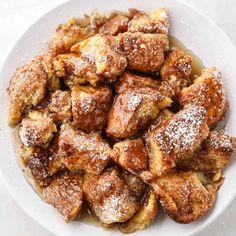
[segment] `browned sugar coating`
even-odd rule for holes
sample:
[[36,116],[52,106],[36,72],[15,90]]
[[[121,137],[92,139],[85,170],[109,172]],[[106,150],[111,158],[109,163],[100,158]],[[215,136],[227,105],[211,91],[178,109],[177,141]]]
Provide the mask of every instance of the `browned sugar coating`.
[[129,20],[128,19],[125,15],[115,15],[115,16],[107,20],[105,24],[99,29],[99,33],[101,34],[108,35],[112,35],[114,36],[127,31],[128,25]]
[[179,223],[189,223],[197,219],[206,214],[215,201],[217,193],[224,180],[222,177],[216,182],[212,182],[208,183],[204,186],[199,179],[197,172],[180,172],[178,173],[172,173],[157,179],[152,185],[156,194],[159,198],[161,204],[164,210],[170,218]]
[[107,116],[113,101],[112,90],[108,87],[104,86],[97,88],[89,86],[77,86],[72,87],[72,105],[73,123],[77,128],[86,132],[95,131],[102,131],[105,125],[107,120]]
[[171,97],[178,97],[179,94],[183,88],[189,86],[191,82],[190,80],[190,76],[192,69],[191,65],[192,63],[192,58],[183,52],[178,49],[174,49],[169,53],[168,54],[160,71],[161,76],[162,78],[162,82],[160,87],[160,91],[165,95]]
[[55,74],[59,77],[63,77],[64,80],[66,85],[71,88],[75,85],[80,84],[84,84],[88,82],[93,85],[95,85],[102,82],[103,81],[103,77],[99,75],[96,74],[96,67],[94,63],[89,61],[86,59],[81,57],[77,54],[73,53],[69,53],[65,54],[61,54],[57,56],[53,59],[53,67],[55,71]]
[[186,159],[190,158],[194,153],[200,146],[202,142],[208,135],[209,129],[206,123],[206,110],[202,107],[192,105],[194,106],[189,106],[179,112],[161,126],[151,131],[147,136],[146,141],[149,153],[150,160],[149,167],[152,173],[157,175],[161,175],[175,166],[177,160]]
[[114,160],[121,166],[132,173],[138,173],[142,171],[147,170],[148,166],[148,156],[147,151],[141,139],[139,138],[140,139],[131,140],[127,140],[120,142],[116,143],[113,147],[113,156],[112,154],[113,160]]
[[81,54],[81,57],[86,59],[95,64],[96,70],[96,75],[102,75],[108,79],[108,80],[112,80],[123,73],[127,65],[127,60],[125,54],[122,49],[122,43],[120,37],[116,36],[111,36],[96,34],[96,35],[85,40],[78,44],[75,45],[70,49],[74,52]]
[[52,117],[53,121],[57,124],[65,123],[70,121],[72,115],[71,112],[71,99],[70,92],[68,91],[64,91],[58,90],[53,93],[52,93],[50,97],[50,101],[48,107],[49,116]]
[[65,173],[56,177],[49,186],[45,187],[43,191],[46,201],[55,207],[62,215],[64,219],[68,222],[74,220],[78,215],[82,207],[83,201],[83,191],[82,187],[83,183],[82,178],[79,174],[73,174]]
[[149,77],[146,77],[133,74],[129,72],[124,72],[115,85],[115,91],[118,95],[119,94],[128,90],[131,90],[137,88],[150,87],[148,88],[158,89],[159,87],[159,81],[153,79]]
[[150,121],[154,120],[159,112],[159,108],[162,109],[165,107],[170,105],[170,100],[164,96],[156,90],[149,88],[139,88],[137,89],[129,90],[122,93],[117,96],[109,113],[108,118],[106,131],[109,136],[120,138],[127,138],[137,134],[138,131],[143,130],[149,125]]
[[139,204],[136,198],[129,189],[125,181],[121,178],[120,174],[117,170],[111,169],[107,169],[103,174],[99,175],[91,175],[85,176],[85,179],[83,189],[88,203],[93,212],[98,218],[101,222],[107,224],[111,224],[117,222],[123,222],[127,220],[132,217],[138,208]]
[[144,72],[157,72],[161,67],[164,61],[164,51],[168,49],[168,45],[169,43],[167,35],[157,34],[147,34],[136,32],[138,33],[125,33],[122,35],[122,39],[124,50],[126,54],[128,62],[128,69],[133,70]]
[[188,104],[197,104],[204,107],[207,112],[207,122],[210,127],[213,127],[223,116],[226,110],[227,105],[227,101],[224,90],[222,80],[222,74],[216,68],[212,67],[207,69],[203,71],[202,75],[194,81],[194,84],[189,87],[182,90],[180,97],[180,103],[183,107]]
[[131,21],[129,22],[128,31],[133,33],[134,32],[153,33],[164,34],[168,34],[169,26],[169,22],[167,13],[166,9],[158,9],[148,14],[144,12],[138,11],[135,13]]
[[76,18],[72,18],[66,23],[58,26],[56,31],[52,36],[49,42],[49,47],[52,52],[57,55],[58,54],[68,52],[73,45],[91,36],[91,32],[90,32],[85,28],[81,28],[77,19]]
[[213,131],[212,130],[206,140],[204,140],[203,144],[202,142],[201,149],[194,154],[193,157],[188,160],[183,160],[178,162],[177,165],[179,169],[186,170],[201,171],[208,172],[212,172],[216,173],[221,171],[225,167],[229,160],[233,152],[236,148],[236,139],[228,135],[221,132]]
[[107,142],[102,139],[101,135],[97,133],[93,133],[87,134],[77,130],[73,129],[71,125],[66,124],[62,126],[58,142],[59,147],[58,154],[61,158],[61,160],[68,169],[73,170],[84,170],[90,173],[98,174],[105,168],[108,163],[110,158],[110,154],[111,150]]

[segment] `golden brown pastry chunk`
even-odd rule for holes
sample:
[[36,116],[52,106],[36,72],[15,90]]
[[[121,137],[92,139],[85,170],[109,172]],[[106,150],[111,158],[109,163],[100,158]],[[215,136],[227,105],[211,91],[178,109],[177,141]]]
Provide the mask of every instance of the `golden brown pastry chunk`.
[[69,122],[71,118],[71,100],[70,93],[69,91],[65,91],[57,90],[56,92],[52,93],[50,97],[50,101],[48,106],[49,116],[52,117],[53,121],[57,124]]
[[53,136],[53,133],[57,131],[56,125],[54,124],[53,119],[45,116],[42,113],[34,111],[34,112],[29,113],[28,117],[23,119],[21,125],[20,124],[19,134],[21,141],[24,145],[28,147],[31,146],[47,146],[51,140]]
[[210,127],[214,126],[223,116],[226,110],[227,105],[227,101],[224,90],[222,82],[222,75],[216,68],[212,67],[204,70],[201,76],[195,79],[194,84],[187,88],[183,89],[180,95],[180,102],[182,106],[189,104],[197,104],[204,107],[207,112],[207,122]]
[[137,11],[134,15],[131,21],[129,22],[128,31],[133,33],[134,32],[153,33],[164,34],[168,34],[169,27],[169,23],[168,16],[166,9],[162,8],[163,9],[158,9],[148,14],[144,12]]
[[202,143],[201,148],[200,150],[196,152],[192,158],[188,160],[180,160],[177,164],[178,168],[182,169],[183,170],[188,170],[208,172],[212,172],[216,173],[219,172],[225,167],[229,160],[233,152],[236,148],[236,140],[235,138],[221,132],[213,131],[211,131],[207,139]]
[[127,65],[127,60],[125,54],[122,49],[122,43],[120,37],[115,36],[102,35],[98,34],[85,40],[73,46],[71,49],[72,52],[76,52],[81,54],[81,57],[85,58],[95,63],[96,69],[96,74],[101,75],[107,78],[112,80],[123,73]]
[[67,86],[71,88],[75,85],[80,84],[84,84],[88,82],[93,85],[97,85],[95,84],[100,83],[103,81],[103,77],[96,74],[96,67],[94,63],[89,61],[85,58],[81,58],[78,54],[72,53],[68,53],[66,54],[61,54],[54,58],[53,63],[53,67],[55,71],[56,76],[65,78],[64,79],[64,81]]
[[123,46],[127,57],[128,63],[128,69],[133,70],[144,72],[154,72],[158,71],[161,67],[164,61],[164,51],[168,49],[168,45],[169,43],[167,35],[157,34],[146,34],[138,32],[136,33],[131,33],[127,32],[122,35]]
[[200,173],[194,172],[188,171],[190,172],[182,172],[172,173],[157,179],[152,185],[154,190],[157,195],[162,206],[170,218],[179,223],[189,223],[197,219],[206,214],[215,201],[217,193],[219,189],[223,182],[224,178],[220,177],[216,182],[213,182],[207,177]]
[[121,232],[126,233],[131,233],[137,230],[143,229],[147,227],[152,223],[156,216],[158,212],[158,204],[156,195],[153,190],[148,190],[142,202],[141,206],[138,211],[134,214],[134,216],[127,221],[123,223],[118,224],[118,228]]
[[9,115],[8,119],[9,125],[13,127],[17,125],[20,121],[24,112],[26,112],[26,109],[39,104],[44,97],[48,77],[46,72],[42,64],[42,60],[43,60],[42,56],[37,56],[31,61],[27,64],[17,69],[13,75],[10,82],[8,90],[9,98]]
[[97,88],[90,86],[81,86],[77,85],[72,88],[72,105],[73,123],[77,128],[86,132],[95,131],[102,131],[105,125],[107,120],[107,116],[113,100],[112,92],[110,88],[105,86]]
[[155,119],[160,109],[162,109],[170,105],[171,101],[170,99],[166,97],[156,90],[149,88],[139,88],[137,89],[129,90],[118,95],[109,113],[108,118],[108,122],[106,131],[109,136],[120,138],[127,138],[136,135],[139,131],[143,130],[148,126],[151,121]]
[[56,30],[56,31],[52,36],[49,43],[49,47],[51,51],[55,54],[58,54],[68,52],[73,45],[89,37],[90,36],[90,32],[85,28],[81,28],[77,19],[75,17],[71,19],[67,22],[67,23],[59,25]]
[[170,170],[171,168],[175,167],[177,160],[192,158],[191,157],[194,153],[200,146],[202,142],[208,135],[209,129],[206,123],[206,112],[204,108],[199,106],[192,105],[187,107],[176,114],[172,118],[167,121],[160,127],[158,127],[150,132],[147,136],[146,141],[149,153],[150,160],[149,167],[151,172],[159,176]]
[[175,49],[168,54],[160,71],[161,76],[163,80],[161,86],[160,85],[160,90],[163,94],[172,98],[173,97],[178,97],[179,94],[183,88],[189,86],[191,81],[189,77],[192,69],[191,65],[192,63],[192,58],[181,51],[177,49]]
[[146,138],[151,131],[162,126],[164,122],[168,120],[173,117],[174,113],[173,113],[167,109],[163,109],[165,110],[160,111],[155,120],[152,122],[151,123],[147,130],[144,133],[143,137]]
[[39,149],[37,148],[32,154],[27,157],[28,165],[28,166],[31,171],[32,175],[37,183],[41,186],[47,186],[54,178],[54,174],[58,171],[63,169],[63,166],[61,162],[60,158],[58,158],[53,149]]
[[135,174],[139,173],[142,171],[147,170],[148,166],[148,154],[146,149],[142,141],[142,139],[138,138],[140,139],[131,140],[127,140],[116,143],[113,147],[113,154],[112,156],[113,160],[125,169]]
[[137,210],[139,206],[139,204],[136,198],[132,193],[118,171],[115,169],[108,169],[100,175],[90,175],[85,176],[84,184],[83,188],[88,204],[93,212],[97,217],[101,223],[107,224],[111,224],[117,222],[123,222],[127,220],[132,217]]
[[115,91],[118,95],[119,94],[128,90],[131,90],[135,88],[140,88],[147,87],[155,89],[158,89],[159,87],[159,81],[153,79],[149,77],[146,77],[133,74],[128,72],[124,72],[123,74],[116,83],[115,86]]
[[123,172],[122,170],[122,176],[129,188],[138,199],[141,200],[145,191],[144,191],[147,185],[139,178],[135,175],[134,175],[129,172],[124,170]]
[[82,207],[83,201],[83,183],[82,178],[83,177],[78,174],[73,174],[65,173],[58,176],[51,182],[49,186],[48,186],[43,189],[43,193],[47,202],[55,207],[62,215],[65,221],[68,222],[74,220],[78,215],[79,214]]
[[105,24],[99,29],[99,33],[105,35],[112,35],[114,36],[120,33],[126,32],[128,27],[128,18],[124,15],[122,15],[118,14],[107,20]]
[[93,133],[87,134],[77,130],[73,129],[71,125],[66,124],[61,127],[61,130],[58,142],[59,149],[58,154],[61,158],[62,161],[67,168],[71,170],[84,170],[90,173],[98,174],[105,168],[109,161],[111,149],[106,141],[102,139],[101,135],[97,133]]

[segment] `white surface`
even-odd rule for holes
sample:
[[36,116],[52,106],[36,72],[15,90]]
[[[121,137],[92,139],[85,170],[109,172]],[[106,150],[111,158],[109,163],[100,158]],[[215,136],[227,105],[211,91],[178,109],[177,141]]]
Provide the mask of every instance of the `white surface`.
[[[0,28],[1,26],[0,50],[1,54],[0,61],[3,60],[5,54],[12,41],[33,21],[59,1],[40,0],[42,1],[18,0],[16,4],[12,1],[0,1]],[[38,225],[21,210],[12,199],[3,185],[0,181],[0,223],[1,235],[11,236],[16,235],[35,235],[33,236],[42,235],[47,236],[52,235]],[[236,15],[236,4],[233,0],[229,1],[217,0],[219,1],[187,1],[202,9],[218,23],[230,36],[236,43],[236,32],[234,32],[236,21],[235,23]],[[235,235],[236,226],[233,222],[236,215],[236,201],[234,201],[228,209],[220,218],[200,235],[208,235],[212,234],[217,235]],[[7,155],[2,153],[2,159]]]

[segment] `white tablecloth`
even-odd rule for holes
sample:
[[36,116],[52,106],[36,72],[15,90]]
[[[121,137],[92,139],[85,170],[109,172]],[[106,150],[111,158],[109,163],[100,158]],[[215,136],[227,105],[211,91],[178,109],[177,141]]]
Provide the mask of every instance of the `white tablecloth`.
[[[65,0],[0,0],[0,63],[2,62],[10,46],[18,35],[22,33],[27,27],[41,15],[57,4]],[[0,235],[5,236],[23,236],[27,235],[42,236],[54,236],[39,225],[28,216],[24,212],[11,197],[0,178]],[[209,16],[228,34],[236,45],[236,1],[234,0],[185,0],[188,3],[200,9]],[[236,225],[235,221],[236,217],[236,198],[225,212],[211,225],[198,235],[205,236],[209,235],[220,236],[224,235],[229,236],[236,236]],[[1,158],[6,158],[2,153]]]

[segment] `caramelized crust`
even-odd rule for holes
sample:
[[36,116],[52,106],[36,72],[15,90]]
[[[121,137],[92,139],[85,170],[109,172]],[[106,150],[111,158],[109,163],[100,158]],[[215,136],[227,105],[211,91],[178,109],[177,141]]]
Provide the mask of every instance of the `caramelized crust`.
[[106,21],[106,23],[99,29],[99,33],[105,35],[112,35],[114,36],[127,31],[128,25],[129,20],[128,19],[125,15],[116,15]]
[[235,138],[221,132],[213,131],[211,131],[208,137],[203,143],[200,150],[194,154],[194,155],[191,159],[187,160],[183,160],[177,163],[178,168],[182,169],[183,170],[188,170],[208,172],[212,172],[216,173],[221,172],[228,162],[232,154],[236,148],[236,140]]
[[68,52],[73,45],[91,36],[91,33],[85,28],[81,28],[77,19],[75,17],[71,19],[66,23],[58,26],[56,31],[52,36],[49,42],[49,47],[52,52],[57,55],[58,54]]
[[66,222],[68,222],[74,220],[78,215],[79,214],[82,207],[83,201],[83,184],[82,177],[78,174],[73,174],[65,173],[58,176],[51,182],[49,186],[48,186],[43,189],[43,193],[47,202],[56,208],[61,214]]
[[127,32],[122,35],[122,39],[125,53],[127,57],[128,63],[128,69],[133,70],[144,72],[154,72],[158,71],[161,67],[164,61],[164,51],[168,49],[168,45],[169,43],[167,35],[157,34],[147,34],[136,32],[138,33],[131,33]]
[[109,136],[120,138],[127,138],[136,135],[140,131],[145,129],[151,121],[155,119],[160,109],[162,109],[170,105],[171,101],[170,99],[164,96],[156,90],[149,88],[139,88],[137,89],[129,90],[118,95],[116,99],[113,104],[108,116],[108,122],[106,131]]
[[129,22],[128,31],[133,33],[136,32],[151,33],[164,34],[168,34],[169,26],[169,22],[167,13],[166,9],[162,8],[154,11],[149,14],[144,13],[146,12],[137,11],[134,15],[131,21]]
[[64,168],[60,160],[54,152],[53,150],[49,149],[39,149],[37,148],[32,154],[27,157],[28,165],[29,168],[36,182],[41,186],[47,186],[54,178],[54,174],[58,171]]
[[125,169],[131,172],[132,173],[136,174],[142,171],[147,170],[148,166],[148,156],[147,151],[141,139],[139,138],[140,139],[131,140],[127,140],[120,142],[116,143],[113,147],[113,153],[112,157],[114,161]]
[[58,142],[59,149],[58,154],[61,158],[61,160],[68,169],[74,171],[80,170],[84,170],[90,173],[98,174],[105,168],[108,163],[110,158],[110,154],[111,150],[107,142],[102,139],[101,135],[97,133],[93,133],[87,134],[77,130],[73,129],[71,125],[66,124],[62,126]]
[[71,88],[75,85],[80,84],[84,84],[88,82],[93,85],[103,82],[103,77],[99,75],[96,74],[96,67],[94,63],[89,61],[85,58],[81,58],[78,54],[72,53],[68,53],[66,54],[61,54],[54,58],[53,63],[53,67],[55,71],[56,76],[61,77],[65,78],[64,79],[65,84],[70,88]]
[[179,94],[183,88],[189,86],[191,81],[189,77],[191,73],[192,69],[191,65],[192,63],[192,58],[181,51],[177,49],[175,49],[169,53],[166,58],[162,68],[161,67],[160,73],[163,80],[163,81],[160,87],[160,91],[165,95],[171,97],[178,97]]
[[71,118],[71,100],[70,93],[69,91],[65,91],[57,90],[56,92],[52,93],[50,97],[50,101],[48,106],[49,116],[52,117],[53,121],[57,124],[69,122]]
[[216,68],[212,67],[204,70],[201,76],[194,81],[194,84],[187,88],[183,89],[180,95],[180,102],[182,106],[189,104],[198,104],[202,106],[206,109],[207,113],[207,122],[210,127],[213,127],[223,116],[226,110],[227,102],[222,82],[222,75]]
[[141,207],[139,209],[134,215],[134,216],[127,221],[123,223],[118,224],[118,229],[123,233],[131,233],[137,230],[143,229],[147,227],[152,223],[156,216],[158,212],[158,205],[157,198],[154,192],[154,191],[149,189],[144,198],[142,201]]
[[224,178],[220,177],[216,182],[209,181],[204,175],[189,171],[190,172],[186,172],[172,173],[157,179],[152,185],[156,194],[159,198],[161,204],[164,210],[168,215],[171,218],[176,222],[185,224],[196,220],[207,213],[211,206],[214,204],[216,197],[218,191],[223,182]]
[[155,120],[152,122],[151,123],[147,130],[144,132],[143,137],[146,138],[147,138],[148,134],[153,130],[161,127],[164,123],[165,122],[174,116],[174,113],[173,113],[167,109],[163,109],[165,110],[160,111]]
[[149,166],[152,173],[159,176],[170,170],[172,168],[176,166],[176,160],[189,159],[200,146],[202,142],[208,135],[209,129],[206,123],[206,112],[203,107],[195,106],[189,106],[179,112],[161,126],[151,131],[147,136],[146,141],[149,153],[150,161]]
[[127,65],[127,61],[124,51],[123,53],[120,37],[104,35],[98,34],[94,36],[75,45],[71,48],[72,52],[76,52],[81,54],[81,57],[85,58],[94,63],[96,68],[96,75],[102,75],[107,78],[112,80],[123,73]]
[[137,210],[139,206],[139,204],[136,198],[129,189],[128,186],[122,178],[120,174],[117,170],[113,169],[107,169],[103,174],[99,175],[86,175],[83,188],[87,201],[90,207],[93,212],[97,217],[101,223],[107,224],[111,224],[117,222],[123,222],[127,220],[132,217]]
[[42,114],[38,112],[31,112],[30,114],[29,112],[29,117],[23,119],[21,125],[20,124],[19,134],[21,141],[24,145],[28,147],[31,146],[47,146],[51,140],[53,136],[53,133],[57,131],[57,129],[51,118],[47,117]]
[[128,72],[124,72],[115,85],[115,91],[118,95],[119,94],[128,90],[131,90],[137,88],[141,88],[146,87],[156,89],[160,88],[159,87],[159,81],[153,79],[149,77],[146,77],[133,74]]
[[9,98],[9,114],[8,121],[9,125],[13,127],[17,125],[21,120],[22,116],[26,111],[26,109],[30,108],[39,104],[43,98],[45,93],[48,76],[42,64],[42,60],[43,60],[42,56],[37,56],[31,61],[27,64],[17,69],[13,75],[10,82],[8,90]]
[[123,172],[122,170],[122,178],[124,179],[130,190],[137,198],[139,201],[143,197],[145,190],[145,189],[147,186],[142,180],[135,175],[134,175],[129,172],[124,170]]
[[105,86],[97,88],[89,86],[77,86],[72,87],[72,103],[73,123],[77,128],[86,132],[95,131],[102,131],[106,123],[109,110],[112,104],[113,99],[112,92],[110,88]]

